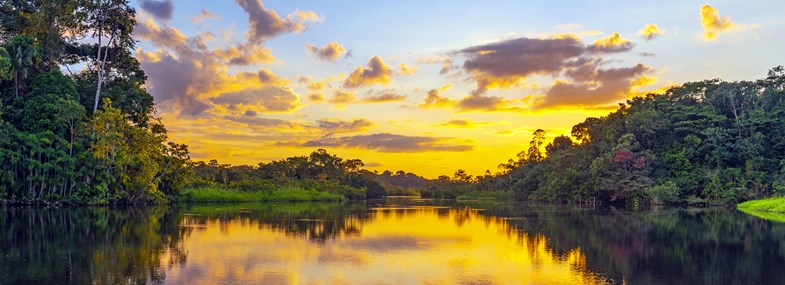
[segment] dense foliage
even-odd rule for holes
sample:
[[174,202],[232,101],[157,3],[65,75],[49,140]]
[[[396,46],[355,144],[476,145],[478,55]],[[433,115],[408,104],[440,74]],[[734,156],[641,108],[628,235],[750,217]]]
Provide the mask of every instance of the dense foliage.
[[[84,204],[139,203],[162,201],[176,194],[188,179],[190,161],[187,146],[169,142],[163,125],[154,116],[153,98],[144,87],[146,77],[132,53],[135,42],[131,36],[135,23],[135,11],[123,0],[65,0],[51,1],[37,0],[33,1],[0,1],[0,98],[0,169],[0,200],[12,203],[33,204],[62,202]],[[75,67],[82,67],[76,74],[70,70]]]
[[256,167],[244,165],[240,166],[233,166],[226,164],[219,164],[216,159],[206,163],[201,161],[194,164],[194,178],[190,186],[196,188],[217,187],[248,192],[263,191],[270,192],[283,188],[311,190],[342,195],[349,199],[378,198],[387,194],[384,187],[374,179],[375,174],[362,168],[364,164],[360,159],[345,159],[329,154],[325,149],[320,149],[307,156],[296,156],[277,161],[272,161],[268,163],[259,163]]
[[[532,199],[556,201],[646,202],[659,203],[730,203],[768,196],[785,194],[785,70],[780,66],[769,71],[768,77],[755,81],[725,82],[718,79],[689,83],[673,88],[662,94],[652,94],[630,100],[608,115],[600,118],[589,118],[573,127],[571,137],[559,136],[545,146],[546,133],[542,130],[535,131],[529,148],[499,167],[504,171],[492,177],[484,176],[479,179],[457,174],[455,178],[445,180],[463,182],[478,190],[513,190],[517,199]],[[450,190],[436,189],[445,192]]]

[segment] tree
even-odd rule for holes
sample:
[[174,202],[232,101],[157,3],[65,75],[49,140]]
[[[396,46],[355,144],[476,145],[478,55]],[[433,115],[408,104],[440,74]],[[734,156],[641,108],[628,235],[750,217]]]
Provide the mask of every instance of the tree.
[[97,177],[101,183],[109,192],[100,194],[109,199],[131,202],[138,202],[146,200],[155,200],[163,197],[158,188],[156,177],[161,169],[160,163],[163,145],[163,141],[148,130],[130,124],[123,116],[119,109],[113,108],[109,99],[105,99],[103,109],[95,114],[88,124],[88,128],[95,138],[89,150],[97,165]]
[[10,76],[14,81],[15,98],[19,98],[19,80],[28,78],[29,68],[33,65],[34,61],[38,55],[37,47],[33,44],[33,40],[30,36],[20,35],[11,39],[7,44],[5,49],[7,50],[7,57],[10,64],[9,68]]
[[554,152],[566,150],[572,147],[573,145],[572,140],[568,137],[563,135],[558,137],[554,138],[553,142],[548,144],[545,149],[546,149],[546,152],[547,156],[551,156]]
[[133,29],[136,24],[135,15],[135,10],[127,4],[127,0],[86,0],[83,7],[79,11],[80,15],[83,15],[83,23],[88,29],[92,31],[92,38],[96,39],[94,66],[96,77],[96,85],[93,112],[97,110],[99,104],[101,93],[101,89],[105,79],[108,60],[112,51],[116,54],[121,54],[133,49],[135,42],[132,36]]
[[8,79],[11,77],[10,68],[11,64],[10,57],[6,49],[5,48],[0,46],[0,79]]
[[352,186],[352,182],[351,178],[353,174],[359,172],[360,170],[364,165],[364,163],[359,159],[348,159],[343,161],[343,168],[346,173],[349,180],[349,186]]
[[469,174],[464,170],[463,169],[459,169],[454,173],[453,180],[467,183],[472,182],[473,176]]
[[527,161],[536,162],[542,161],[545,156],[543,155],[541,150],[545,141],[546,134],[544,130],[538,128],[533,134],[532,140],[530,141],[527,156]]

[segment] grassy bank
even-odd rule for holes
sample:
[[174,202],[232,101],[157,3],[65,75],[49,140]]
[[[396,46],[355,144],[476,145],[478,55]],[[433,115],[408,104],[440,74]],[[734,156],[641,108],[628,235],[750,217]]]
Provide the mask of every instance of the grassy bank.
[[311,190],[306,190],[298,188],[281,188],[269,191],[243,191],[213,187],[206,187],[202,188],[196,188],[183,190],[178,197],[178,202],[218,203],[258,202],[295,202],[318,201],[340,201],[345,199],[343,196],[330,193]]
[[785,197],[773,197],[764,199],[748,201],[737,205],[737,209],[748,214],[772,221],[781,222],[785,222]]

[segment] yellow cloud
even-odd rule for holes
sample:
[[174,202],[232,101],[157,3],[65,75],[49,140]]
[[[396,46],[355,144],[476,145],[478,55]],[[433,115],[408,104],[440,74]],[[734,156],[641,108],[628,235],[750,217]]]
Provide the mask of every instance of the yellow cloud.
[[325,98],[323,94],[319,93],[313,93],[308,96],[308,99],[313,102],[320,102],[325,100]]
[[418,71],[418,67],[415,65],[408,65],[404,63],[400,63],[399,68],[400,66],[400,72],[398,72],[402,75],[409,75],[414,74]]
[[316,45],[306,44],[306,48],[310,53],[314,54],[319,58],[323,60],[332,61],[338,60],[342,56],[348,51],[341,45],[337,42],[333,41],[322,47],[314,46]]
[[631,85],[631,86],[634,90],[635,88],[649,85],[653,84],[657,82],[657,77],[653,76],[649,77],[650,76],[640,76],[633,81]]
[[357,67],[349,76],[344,83],[344,86],[351,88],[369,85],[378,84],[386,85],[392,81],[391,78],[393,71],[390,67],[386,65],[380,57],[374,56],[369,60],[367,68],[363,67]]
[[356,98],[356,97],[353,92],[337,91],[334,94],[328,101],[330,103],[338,105],[342,105],[354,102]]
[[607,37],[599,39],[593,42],[593,44],[588,48],[593,51],[606,52],[618,52],[627,51],[631,49],[634,44],[628,40],[622,37],[618,32],[614,32]]
[[706,40],[711,40],[715,39],[718,33],[725,31],[729,29],[735,25],[729,17],[721,17],[716,9],[707,4],[702,6],[700,12],[701,18],[701,22],[704,31],[703,36]]
[[446,108],[455,106],[457,102],[455,100],[441,96],[439,90],[435,89],[431,89],[427,94],[427,95],[423,103],[418,106],[423,109],[438,108]]
[[647,40],[651,40],[655,38],[664,32],[664,30],[660,28],[657,24],[653,23],[652,23],[645,25],[643,29],[639,30],[639,32],[638,32],[640,36]]
[[456,120],[452,120],[438,124],[434,125],[437,126],[445,127],[460,128],[474,128],[479,126],[488,125],[491,123],[487,122],[477,122],[469,120],[461,119],[454,119]]
[[276,60],[269,49],[252,45],[241,44],[237,45],[233,45],[222,49],[216,49],[212,51],[213,55],[222,61],[230,65],[239,65],[244,66],[257,64],[270,63],[274,62]]

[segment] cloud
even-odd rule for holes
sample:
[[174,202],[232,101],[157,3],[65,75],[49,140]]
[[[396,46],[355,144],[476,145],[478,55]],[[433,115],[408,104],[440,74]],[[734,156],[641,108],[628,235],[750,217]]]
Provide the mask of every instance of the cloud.
[[592,52],[608,53],[625,52],[631,50],[634,46],[634,44],[628,40],[621,37],[621,36],[618,32],[614,32],[607,37],[596,40],[593,44],[588,47],[588,50]]
[[430,64],[441,64],[442,66],[439,73],[442,74],[446,74],[450,69],[452,65],[452,61],[449,57],[445,56],[438,56],[436,57],[427,57],[419,58],[418,57],[417,62],[421,63]]
[[312,91],[320,91],[324,89],[325,87],[329,86],[329,83],[326,81],[313,81],[308,83],[307,88]]
[[213,55],[227,64],[230,65],[244,66],[274,62],[275,58],[269,49],[247,44],[239,44],[226,47],[226,48],[213,50]]
[[368,95],[362,98],[361,101],[363,103],[378,103],[395,102],[402,101],[406,100],[407,96],[405,95],[396,94],[393,89],[387,89],[383,90],[375,95]]
[[[613,101],[626,98],[637,83],[637,79],[650,70],[647,66],[640,64],[630,67],[609,68],[603,67],[612,62],[602,57],[607,54],[612,53],[628,52],[634,47],[633,43],[614,32],[609,36],[599,39],[588,45],[583,43],[578,36],[571,34],[558,34],[543,38],[516,38],[462,49],[454,54],[466,57],[463,67],[475,80],[478,87],[467,96],[457,101],[439,96],[438,92],[431,90],[420,108],[445,107],[453,107],[463,111],[519,111],[526,110],[515,102],[528,103],[529,109],[552,108],[564,105],[606,104]],[[556,82],[542,95],[537,97],[533,94],[521,99],[509,100],[499,96],[490,96],[485,94],[492,89],[506,89],[522,86],[524,80],[535,75],[551,76]],[[572,103],[568,98],[576,98]]]
[[537,74],[553,74],[558,72],[571,61],[584,54],[587,50],[577,37],[565,37],[540,39],[523,37],[514,39],[466,48],[459,51],[459,53],[469,58],[463,63],[463,68],[474,75],[478,86],[473,94],[481,94],[490,88],[502,88],[512,86],[520,80],[529,76]]
[[330,103],[340,105],[351,103],[356,99],[356,97],[353,92],[340,91],[340,90],[335,92],[333,96],[327,100]]
[[487,125],[490,123],[484,122],[475,122],[468,120],[458,119],[454,119],[456,120],[451,120],[437,125],[440,126],[448,127],[467,128],[471,128],[483,125]]
[[369,168],[375,168],[383,166],[384,164],[377,162],[368,162],[364,164],[364,167]]
[[418,67],[415,65],[408,65],[404,63],[400,63],[400,66],[399,64],[400,69],[399,73],[402,75],[410,75],[414,74],[418,71]]
[[357,148],[381,151],[394,153],[409,152],[444,151],[456,152],[473,151],[473,146],[469,145],[448,143],[452,138],[440,138],[416,136],[409,136],[386,133],[380,133],[378,134],[349,136],[339,137],[335,137],[328,135],[315,140],[308,141],[301,146],[310,147],[334,147]]
[[184,50],[186,45],[187,37],[175,28],[167,27],[162,28],[156,24],[153,20],[148,18],[146,21],[140,21],[134,29],[134,35],[143,39],[151,41],[155,45],[168,47],[176,49]]
[[206,20],[211,19],[219,19],[219,17],[215,14],[208,11],[204,9],[201,9],[200,14],[196,16],[191,18],[191,21],[196,24],[196,23],[200,23]]
[[389,66],[385,65],[384,61],[379,56],[374,56],[369,61],[367,67],[357,67],[348,77],[343,84],[345,87],[352,88],[376,84],[380,84],[385,85],[391,82],[392,70]]
[[[213,35],[208,33],[198,34],[189,38],[173,27],[159,26],[150,18],[140,18],[133,36],[137,39],[148,41],[158,49],[152,52],[137,50],[136,55],[143,69],[149,77],[147,83],[148,90],[155,98],[160,110],[165,113],[171,113],[190,116],[196,116],[216,106],[211,98],[225,93],[240,92],[245,89],[262,89],[268,87],[278,88],[287,85],[289,81],[276,75],[272,71],[265,69],[255,72],[237,72],[233,74],[227,73],[232,65],[245,66],[276,61],[268,49],[246,43],[240,43],[210,50],[205,43]],[[270,109],[253,106],[245,106],[260,111],[270,111]],[[236,103],[222,106],[236,108]]]
[[374,125],[372,122],[365,119],[355,119],[350,121],[346,121],[338,119],[325,118],[317,121],[317,126],[321,129],[327,131],[331,133],[342,133],[357,132],[366,130]]
[[308,98],[311,102],[321,102],[325,100],[325,98],[323,94],[319,93],[313,93],[309,95]]
[[280,82],[284,81],[284,80],[280,78],[271,71],[267,69],[261,69],[257,74],[258,77],[260,82],[267,84],[277,84]]
[[263,112],[288,112],[296,110],[299,106],[299,96],[291,89],[284,87],[266,87],[262,88],[244,89],[239,91],[223,93],[216,97],[209,100],[216,104],[226,106],[232,109],[238,109],[243,106],[251,110]]
[[598,68],[595,61],[565,73],[576,82],[557,80],[548,90],[543,98],[540,98],[534,107],[538,109],[565,106],[591,106],[607,104],[628,98],[632,90],[636,86],[647,85],[653,83],[653,78],[641,77],[651,69],[643,64],[638,64],[632,67],[622,68]]
[[173,4],[171,0],[158,1],[150,0],[141,0],[140,5],[141,9],[148,13],[157,19],[165,21],[171,20],[172,16],[173,8]]
[[734,24],[729,17],[721,17],[716,9],[710,5],[706,4],[701,7],[700,12],[701,19],[701,23],[703,27],[703,37],[707,40],[711,40],[715,39],[718,34],[731,28]]
[[285,18],[280,17],[275,10],[266,9],[260,0],[236,0],[237,4],[248,14],[249,18],[248,22],[250,27],[247,37],[250,43],[260,43],[268,39],[284,33],[299,32],[305,29],[305,23],[319,20],[319,16],[310,11],[296,11]]
[[155,97],[156,101],[170,104],[174,104],[181,114],[192,116],[197,115],[209,109],[209,105],[196,97],[196,94],[202,91],[210,89],[214,82],[200,80],[206,74],[210,74],[212,71],[191,61],[176,58],[168,54],[158,56],[153,60],[144,56],[140,57],[141,66],[149,78],[146,83],[150,93]]
[[501,111],[505,110],[509,111],[519,109],[516,107],[511,107],[507,106],[509,101],[501,97],[497,96],[475,95],[468,95],[457,102],[457,107],[462,111]]
[[224,119],[235,122],[246,124],[250,128],[254,130],[271,130],[283,128],[295,129],[300,127],[299,124],[285,120],[264,118],[255,116],[247,116],[248,112],[246,112],[246,115],[241,116],[225,115]]
[[422,109],[438,108],[453,107],[456,103],[455,101],[449,98],[443,97],[440,94],[440,90],[436,89],[429,90],[423,103],[418,106]]
[[336,42],[331,42],[326,45],[322,47],[314,46],[316,45],[306,44],[306,49],[311,53],[317,56],[319,59],[327,61],[334,61],[340,58],[348,51],[344,47]]
[[643,29],[639,30],[638,34],[643,38],[647,40],[647,41],[655,39],[657,37],[664,32],[658,25],[654,23],[649,23],[651,24],[646,24]]
[[341,105],[357,103],[382,103],[404,101],[407,97],[403,95],[396,94],[393,89],[388,89],[377,92],[375,95],[372,91],[367,91],[363,97],[358,99],[354,93],[346,91],[339,90],[335,92],[333,96],[327,100],[327,102],[338,105]]

